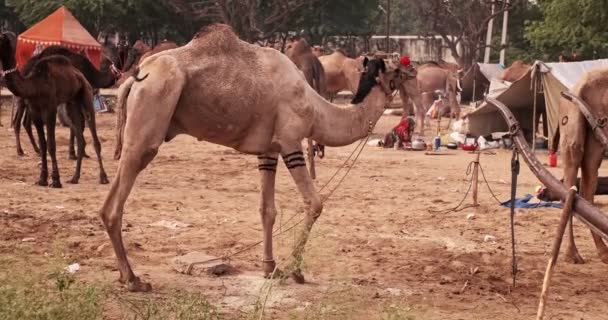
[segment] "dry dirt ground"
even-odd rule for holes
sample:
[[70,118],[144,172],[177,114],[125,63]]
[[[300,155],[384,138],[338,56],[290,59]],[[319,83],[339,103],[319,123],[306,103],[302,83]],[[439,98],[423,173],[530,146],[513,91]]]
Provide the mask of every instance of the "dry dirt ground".
[[[273,285],[268,296],[267,283],[261,276],[261,246],[231,258],[235,271],[223,277],[182,275],[172,269],[171,258],[194,251],[220,256],[230,254],[262,239],[258,210],[259,186],[256,158],[182,135],[170,143],[164,144],[155,160],[139,177],[126,206],[124,237],[135,272],[153,284],[153,294],[140,294],[159,298],[175,289],[201,293],[229,319],[245,318],[259,301],[267,297],[265,318],[354,319],[406,319],[532,319],[535,313],[543,275],[560,211],[556,209],[518,210],[516,220],[519,272],[516,286],[511,288],[509,210],[496,204],[485,187],[480,187],[480,207],[459,212],[433,213],[457,205],[467,188],[466,167],[475,156],[460,150],[445,156],[427,156],[422,153],[367,147],[342,185],[325,204],[324,211],[314,228],[304,259],[304,270],[308,283],[301,286],[290,281]],[[80,281],[100,281],[124,296],[128,293],[119,285],[114,255],[97,213],[110,187],[98,184],[96,162],[85,160],[80,186],[67,184],[75,164],[67,158],[67,129],[58,129],[58,158],[64,185],[62,190],[33,186],[38,174],[38,161],[24,135],[25,158],[16,157],[13,134],[7,127],[9,116],[5,110],[0,131],[0,257],[12,257],[18,252],[27,252],[30,260],[43,265],[54,249],[83,266],[76,276]],[[608,267],[600,262],[595,252],[589,232],[577,221],[577,242],[587,265],[573,265],[558,261],[548,309],[549,319],[605,319],[608,309],[606,303]],[[302,215],[302,201],[284,165],[278,169],[277,202],[280,211],[276,227],[286,229]],[[483,155],[481,161],[490,184],[501,200],[508,198],[510,175],[510,152],[502,150],[495,155]],[[105,163],[111,180],[118,164],[112,158],[114,143],[114,114],[102,114],[98,119]],[[326,158],[318,162],[317,187],[321,187],[345,160],[356,145],[328,149]],[[293,243],[294,233],[288,232],[275,239],[276,254],[284,266]],[[523,165],[518,194],[533,193],[538,180]],[[384,116],[374,131],[377,136],[384,133],[399,120],[393,116]],[[161,220],[175,220],[192,226],[177,230],[150,225]],[[107,309],[106,318],[115,319],[111,304]],[[496,236],[496,242],[483,242],[486,235]],[[88,154],[94,154],[87,132]],[[598,205],[606,207],[606,199],[599,196]],[[561,168],[551,169],[559,178]],[[474,221],[465,218],[472,213],[476,214]],[[34,242],[22,242],[27,237],[35,238]]]

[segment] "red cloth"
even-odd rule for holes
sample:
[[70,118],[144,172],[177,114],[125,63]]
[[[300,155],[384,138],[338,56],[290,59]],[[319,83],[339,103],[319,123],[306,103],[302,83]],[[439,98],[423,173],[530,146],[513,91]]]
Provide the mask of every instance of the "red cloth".
[[411,62],[409,57],[408,56],[404,56],[402,57],[401,57],[400,61],[401,65],[405,66],[409,66]]
[[406,117],[399,122],[399,123],[394,129],[397,134],[402,142],[410,141],[409,133],[410,125],[409,121]]
[[85,54],[94,65],[99,69],[101,57],[101,46],[94,37],[90,35],[87,31],[65,7],[62,7],[26,31],[19,35],[16,50],[16,58],[18,67],[24,66],[36,50],[41,50],[52,45],[58,45],[69,49],[77,53],[84,51]]

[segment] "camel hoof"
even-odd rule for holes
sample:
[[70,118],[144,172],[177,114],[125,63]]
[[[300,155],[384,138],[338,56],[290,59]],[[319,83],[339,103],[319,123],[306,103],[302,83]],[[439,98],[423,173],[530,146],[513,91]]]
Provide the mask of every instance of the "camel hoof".
[[69,154],[69,160],[77,160],[77,156],[74,154]]
[[23,150],[22,149],[18,149],[17,151],[17,155],[20,157],[26,156],[25,155],[25,154]]
[[61,185],[60,181],[53,181],[51,185],[51,188],[62,188],[62,183]]
[[83,159],[84,158],[90,159],[90,156],[88,154],[84,153],[83,155]]
[[574,264],[585,264],[585,261],[576,250],[569,250],[567,253],[565,258],[566,262]]
[[38,186],[42,186],[44,187],[48,186],[48,181],[44,180],[40,180],[36,183]]
[[109,180],[107,176],[105,175],[101,175],[100,178],[100,184],[109,184]]
[[128,281],[127,283],[127,287],[128,291],[133,292],[149,292],[153,289],[152,288],[151,284],[142,281],[138,278],[137,277],[132,281]]
[[297,270],[293,271],[291,274],[291,276],[296,283],[300,284],[304,284],[305,282],[305,278],[300,269]]
[[78,177],[74,177],[67,182],[70,184],[79,184],[79,177],[77,178]]

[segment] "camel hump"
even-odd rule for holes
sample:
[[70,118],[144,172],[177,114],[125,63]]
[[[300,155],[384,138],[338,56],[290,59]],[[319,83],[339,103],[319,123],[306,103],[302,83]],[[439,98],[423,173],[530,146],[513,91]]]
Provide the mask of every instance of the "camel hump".
[[348,56],[346,52],[341,48],[337,48],[334,52],[336,52],[346,57]]
[[237,47],[239,42],[238,37],[230,26],[217,23],[201,28],[197,34],[193,37],[192,41],[197,44],[199,44],[209,50],[211,47],[213,51],[231,51]]

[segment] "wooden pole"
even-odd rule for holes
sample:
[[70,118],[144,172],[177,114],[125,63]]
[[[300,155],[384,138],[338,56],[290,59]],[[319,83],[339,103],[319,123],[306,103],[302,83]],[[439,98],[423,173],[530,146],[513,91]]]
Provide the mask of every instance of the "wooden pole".
[[386,21],[386,53],[389,54],[390,52],[390,25],[391,5],[391,0],[387,0],[387,4]]
[[539,79],[538,78],[540,75],[539,68],[538,64],[534,66],[533,81],[533,93],[534,97],[533,108],[533,124],[532,145],[532,151],[533,155],[535,153],[536,145],[536,136],[537,126],[536,122],[537,112],[537,93],[538,83]]
[[[509,12],[507,9],[504,13],[503,18],[503,22],[501,40],[500,62],[500,64],[504,66],[505,64],[505,58],[506,50],[507,38],[508,20]],[[509,6],[510,1],[506,0],[506,6]]]
[[[484,59],[484,63],[487,63],[486,64],[490,62],[491,44],[492,40],[493,26],[494,20],[492,17],[488,23],[487,29],[486,42],[485,52]],[[495,4],[492,4],[491,11],[492,15],[494,15],[495,11]]]
[[572,214],[572,210],[575,198],[576,198],[576,188],[574,187],[569,189],[563,208],[562,214],[552,248],[552,253],[548,263],[544,278],[536,320],[541,320],[543,319],[546,306],[546,302],[548,297],[548,291],[554,270],[559,254],[564,234],[569,218]]
[[478,206],[478,181],[479,167],[479,163],[481,154],[481,150],[477,152],[476,160],[474,163],[473,173],[472,180],[472,188],[473,206]]

